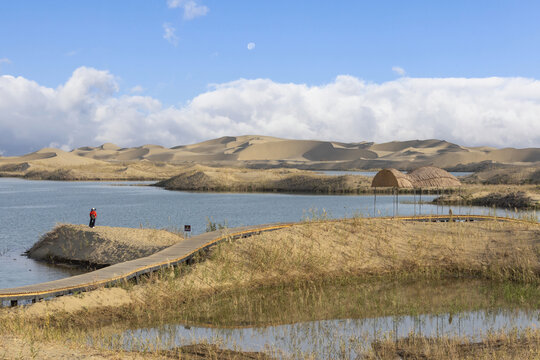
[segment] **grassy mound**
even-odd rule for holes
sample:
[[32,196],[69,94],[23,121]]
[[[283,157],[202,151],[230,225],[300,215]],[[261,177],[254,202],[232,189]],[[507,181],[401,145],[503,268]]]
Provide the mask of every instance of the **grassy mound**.
[[150,255],[182,240],[180,236],[164,230],[120,228],[116,227],[100,227],[90,228],[84,225],[77,225],[63,224],[57,226],[51,231],[42,236],[40,240],[27,251],[27,255],[33,259],[64,263],[88,264],[94,266],[104,266],[126,261]]
[[508,165],[489,169],[474,173],[465,179],[464,181],[472,183],[491,184],[511,184],[515,185],[532,184],[540,184],[540,165],[532,166],[512,166]]
[[371,182],[369,178],[357,175],[333,176],[320,175],[310,172],[290,169],[259,170],[226,168],[218,169],[201,166],[195,166],[186,169],[172,178],[154,184],[169,190],[197,191],[257,192],[292,192],[315,193],[351,193],[364,192],[368,190]]

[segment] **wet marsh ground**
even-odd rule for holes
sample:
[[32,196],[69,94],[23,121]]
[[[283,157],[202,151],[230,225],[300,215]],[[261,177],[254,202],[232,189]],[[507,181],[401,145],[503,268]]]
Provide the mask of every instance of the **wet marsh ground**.
[[[540,228],[536,222],[412,223],[392,220],[355,218],[341,221],[311,220],[290,228],[221,244],[193,265],[164,271],[149,277],[145,284],[126,283],[119,291],[129,300],[120,305],[104,302],[98,307],[89,307],[85,301],[92,293],[76,295],[81,304],[62,311],[62,306],[38,304],[26,309],[1,309],[0,314],[0,333],[13,335],[41,345],[50,342],[84,346],[89,342],[129,357],[133,354],[126,349],[126,331],[178,324],[187,326],[236,327],[294,324],[324,320],[364,319],[386,317],[437,315],[460,314],[476,311],[533,311],[539,308],[540,258]],[[362,354],[376,358],[391,358],[401,351],[415,351],[419,354],[439,354],[450,346],[457,352],[473,340],[452,335],[426,338],[413,334],[405,340],[392,337],[392,330],[380,334],[371,348],[365,349],[366,339],[363,334],[340,334],[328,327],[321,332],[312,332],[316,339],[332,339],[324,353],[334,358],[349,358]],[[509,329],[503,333],[489,334],[473,341],[489,344],[487,351],[528,351],[538,347],[536,329],[526,334]],[[284,353],[278,348],[266,348],[267,354],[310,358],[318,356],[300,346]],[[150,354],[157,354],[162,346],[179,346],[176,342],[157,337],[146,343],[144,349]],[[487,349],[478,345],[470,347],[469,355]],[[292,341],[305,334],[292,332],[288,338]]]

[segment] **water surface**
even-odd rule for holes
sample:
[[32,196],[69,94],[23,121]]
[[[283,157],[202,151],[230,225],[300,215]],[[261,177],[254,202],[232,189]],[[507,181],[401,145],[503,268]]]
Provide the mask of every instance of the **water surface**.
[[[88,224],[90,208],[96,207],[98,212],[97,226],[135,227],[181,229],[187,224],[191,225],[193,235],[206,231],[207,219],[231,227],[279,222],[295,222],[314,215],[320,215],[325,211],[329,217],[374,216],[391,216],[396,214],[392,195],[378,195],[375,209],[373,196],[345,195],[301,195],[266,193],[209,193],[170,191],[137,183],[95,182],[31,181],[11,178],[0,178],[0,289],[37,283],[70,276],[73,271],[45,265],[20,255],[32,246],[41,236],[59,223]],[[419,198],[412,195],[400,195],[397,215],[411,215],[420,213],[420,206],[414,203]],[[494,210],[480,207],[453,207],[454,214],[488,214]],[[424,204],[421,208],[423,214],[447,214],[450,207]],[[435,196],[423,195],[422,201],[431,201]],[[504,215],[505,211],[499,211],[499,215]]]

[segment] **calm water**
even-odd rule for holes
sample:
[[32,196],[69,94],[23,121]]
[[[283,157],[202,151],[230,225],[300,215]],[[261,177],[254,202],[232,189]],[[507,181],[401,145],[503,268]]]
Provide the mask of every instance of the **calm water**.
[[303,353],[312,353],[319,359],[333,358],[340,353],[340,345],[344,346],[349,358],[355,358],[359,350],[367,350],[371,342],[387,335],[393,338],[404,338],[412,333],[429,337],[450,336],[463,336],[475,340],[490,332],[501,330],[523,329],[540,326],[539,311],[511,310],[477,311],[450,314],[383,317],[359,319],[347,319],[314,321],[275,326],[239,328],[221,328],[189,327],[181,325],[165,325],[160,327],[129,330],[117,336],[116,343],[123,343],[124,348],[136,350],[151,349],[156,345],[163,349],[204,342],[215,343],[222,347],[247,351],[263,351],[268,348],[277,349],[287,355],[299,355]]
[[[169,228],[183,229],[184,224],[192,225],[193,234],[205,232],[207,217],[218,223],[227,223],[229,227],[278,222],[299,221],[313,211],[320,213],[324,209],[332,218],[359,215],[374,216],[373,196],[342,196],[320,195],[205,193],[175,192],[147,186],[125,186],[130,183],[31,181],[0,177],[0,288],[5,288],[37,283],[71,276],[74,272],[36,262],[21,255],[35,243],[41,235],[52,229],[58,223],[88,224],[89,208],[96,207],[98,211],[97,226]],[[393,196],[377,196],[377,216],[393,215]],[[400,196],[399,215],[408,215],[419,211],[419,207],[413,205],[413,196]],[[489,209],[477,207],[452,207],[454,214],[489,214]],[[448,213],[448,207],[423,204],[422,212],[427,214]],[[422,196],[423,201],[431,201],[435,196]]]

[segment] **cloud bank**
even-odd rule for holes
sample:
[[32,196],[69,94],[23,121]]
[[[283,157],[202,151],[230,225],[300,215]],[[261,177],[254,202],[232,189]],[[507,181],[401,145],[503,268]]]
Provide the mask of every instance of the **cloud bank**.
[[277,83],[268,79],[242,79],[214,86],[182,106],[165,106],[158,100],[149,96],[130,95],[118,96],[118,80],[108,72],[86,67],[77,68],[66,83],[56,88],[45,87],[24,77],[0,76],[0,150],[7,155],[21,154],[47,146],[54,145],[67,149],[110,142],[123,146],[137,146],[150,143],[171,146],[190,143],[226,135],[258,134],[299,139],[323,139],[349,142],[368,141],[382,141],[437,138],[465,145],[488,145],[500,147],[540,147],[540,81],[526,78],[404,78],[379,84],[366,82],[351,76],[338,76],[333,82],[319,86],[288,83]]

